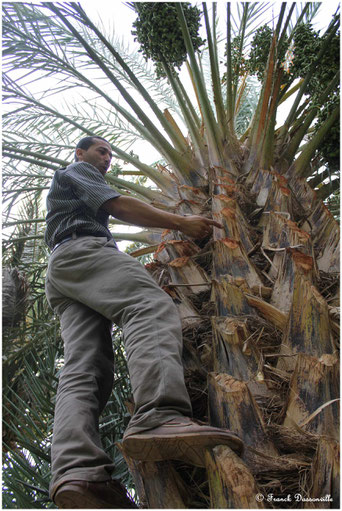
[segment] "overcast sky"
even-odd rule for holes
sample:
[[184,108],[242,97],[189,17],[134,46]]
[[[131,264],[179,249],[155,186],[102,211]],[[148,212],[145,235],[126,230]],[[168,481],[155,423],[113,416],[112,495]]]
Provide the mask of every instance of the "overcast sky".
[[[115,28],[115,34],[123,38],[128,41],[133,39],[131,35],[132,25],[137,16],[134,11],[125,5],[125,2],[120,2],[116,0],[113,3],[106,0],[98,0],[95,2],[92,0],[85,0],[80,2],[88,14],[97,13],[97,16],[100,17],[106,26]],[[330,21],[339,4],[337,0],[322,0],[321,5],[320,12],[315,21],[315,29],[324,29]],[[219,12],[220,10],[225,17],[226,1],[222,0],[218,0]],[[276,10],[281,4],[280,0],[274,2],[267,2],[274,4]],[[198,2],[190,2],[194,5],[202,5]],[[207,2],[209,9],[213,2]],[[239,3],[232,0],[232,4]],[[290,5],[293,2],[286,2]],[[304,3],[298,2],[299,5]],[[268,3],[266,2],[259,2],[262,3]]]

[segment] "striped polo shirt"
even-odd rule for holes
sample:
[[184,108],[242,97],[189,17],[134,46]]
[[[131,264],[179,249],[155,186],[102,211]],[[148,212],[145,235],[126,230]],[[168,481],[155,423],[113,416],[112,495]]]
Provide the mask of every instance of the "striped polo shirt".
[[100,208],[107,200],[121,196],[118,192],[114,191],[106,182],[99,170],[91,164],[84,162],[75,162],[64,168],[59,169],[55,172],[47,198],[47,209],[45,239],[46,243],[51,249],[64,238],[74,232],[85,234],[112,237],[108,227],[109,214]]

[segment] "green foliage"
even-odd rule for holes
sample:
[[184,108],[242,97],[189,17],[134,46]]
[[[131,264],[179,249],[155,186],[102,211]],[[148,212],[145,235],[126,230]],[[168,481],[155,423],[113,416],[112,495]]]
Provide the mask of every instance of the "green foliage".
[[116,162],[114,164],[113,163],[107,173],[109,175],[117,177],[122,173],[122,166]]
[[268,58],[273,33],[272,29],[268,25],[264,25],[257,30],[251,44],[251,50],[249,55],[248,64],[248,68],[251,73],[256,75],[261,82],[262,82]]
[[[3,509],[29,509],[56,508],[49,498],[50,464],[50,456],[53,422],[53,413],[59,373],[63,364],[63,352],[58,323],[50,311],[45,318],[44,336],[38,336],[37,322],[33,325],[31,333],[36,335],[33,340],[38,346],[30,346],[23,354],[23,350],[16,352],[16,356],[6,359],[3,365],[3,448],[4,452],[3,463]],[[120,452],[114,443],[121,439],[130,417],[124,404],[130,397],[131,391],[127,374],[127,368],[120,336],[120,330],[116,328],[113,332],[113,339],[115,355],[115,380],[112,395],[100,419],[100,429],[103,446],[115,463],[116,473],[128,488],[133,488],[133,482]]]
[[[289,83],[298,78],[305,78],[321,49],[326,39],[326,35],[320,36],[320,32],[314,31],[310,23],[299,23],[293,31],[293,43],[289,46],[289,38],[285,38],[278,50],[278,66],[288,59],[287,66],[288,73],[284,73],[283,80],[283,85]],[[311,100],[311,105],[317,104],[320,108],[314,128],[313,136],[319,129],[338,103],[338,88],[337,86],[322,106],[319,102],[319,98],[327,88],[339,69],[340,61],[340,38],[338,33],[333,38],[315,68],[305,93]],[[257,30],[251,44],[251,49],[247,63],[247,67],[251,73],[256,75],[259,80],[263,80],[272,39],[274,33],[270,27],[266,25]],[[320,151],[332,170],[337,168],[339,164],[339,153],[340,125],[338,120],[326,139],[320,144]]]
[[[131,4],[138,14],[138,18],[133,24],[135,29],[132,33],[141,46],[140,50],[147,59],[151,59],[155,62],[156,72],[158,77],[165,76],[163,69],[163,64],[166,63],[171,69],[180,67],[186,61],[187,53],[180,26],[175,5],[171,2],[143,2]],[[200,38],[198,34],[200,23],[200,12],[198,8],[187,2],[182,4],[185,17],[189,30],[194,50],[197,51],[206,42]]]
[[303,77],[306,73],[317,54],[320,48],[320,44],[319,33],[314,31],[311,24],[300,23],[294,30],[293,50],[294,58],[291,67],[291,73],[296,77]]
[[242,54],[241,58],[240,56],[241,36],[236,36],[232,41],[231,47],[232,55],[232,66],[233,74],[236,75],[237,71],[238,69],[239,71],[239,76],[244,76],[248,69],[246,65],[246,61]]
[[[63,355],[58,323],[46,300],[44,290],[44,279],[46,268],[46,247],[41,238],[25,239],[24,235],[41,232],[41,228],[38,224],[29,222],[17,225],[5,243],[6,250],[3,255],[3,264],[7,267],[13,267],[23,276],[26,286],[26,312],[15,325],[5,325],[3,331],[3,407],[2,411],[3,429],[3,508],[43,508],[52,506],[48,496],[48,488],[50,477],[50,454],[54,404],[58,377]],[[23,205],[28,218],[32,217],[33,204],[29,201]]]
[[340,223],[340,210],[341,206],[340,197],[340,188],[338,188],[327,200],[325,203],[329,210],[337,221]]
[[[320,37],[319,32],[313,30],[311,24],[299,24],[294,31],[294,56],[293,63],[290,70],[294,77],[304,78],[311,64],[315,60],[325,41],[327,36]],[[326,90],[334,76],[339,71],[340,61],[340,35],[338,32],[330,42],[324,53],[320,59],[309,83],[306,94],[312,98],[312,102],[315,103],[319,101],[319,96]],[[340,158],[340,123],[338,119],[328,135],[322,142],[320,148],[320,152],[329,165],[332,171],[339,168]],[[335,107],[339,105],[339,85],[331,93],[329,97],[321,107],[314,128],[313,135],[317,132],[324,122],[328,118]]]
[[[130,254],[140,249],[142,249],[146,246],[143,243],[139,242],[134,242],[127,246],[127,247],[125,251],[129,254]],[[141,256],[138,256],[137,259],[138,260],[144,265],[153,262],[153,254],[149,253]]]
[[241,100],[240,107],[236,115],[235,122],[235,129],[238,136],[241,136],[245,133],[249,126],[253,116],[256,109],[258,99],[260,90],[260,84],[255,77],[249,76],[246,81],[246,85],[243,92]]
[[53,409],[61,357],[61,344],[58,340],[58,334],[56,329],[45,329],[45,340],[36,348],[31,346],[24,356],[20,352],[15,360],[9,359],[4,362],[3,403],[3,445],[5,453],[3,460],[3,508],[36,508],[55,507],[49,501],[48,490],[50,475],[50,457]]
[[[248,68],[246,60],[244,56],[240,54],[241,36],[237,36],[232,39],[231,46],[232,66],[232,70],[234,86],[237,86],[239,78],[244,76],[248,72]],[[226,83],[227,79],[227,73],[224,73],[222,79],[222,83]],[[227,44],[226,47],[224,56],[227,57]],[[225,65],[227,65],[226,60],[225,61]]]
[[[311,24],[300,24],[294,29],[293,53],[294,57],[291,67],[291,74],[296,78],[303,78],[316,58],[320,50],[326,39],[326,36],[320,37],[319,32],[314,31]],[[336,34],[330,42],[327,48],[318,63],[312,78],[308,86],[307,94],[314,97],[318,97],[328,85],[339,68],[340,56],[340,41],[339,34]]]
[[[267,64],[272,40],[274,36],[274,32],[268,25],[264,25],[257,30],[251,43],[251,49],[247,63],[247,67],[251,74],[255,74],[261,82],[264,78],[264,74]],[[283,63],[288,47],[288,38],[285,37],[283,41],[278,48],[278,53],[277,57],[279,66]]]
[[[330,130],[329,137],[326,137],[322,142],[320,148],[320,152],[325,160],[328,164],[330,169],[332,172],[340,169],[340,120],[338,119]],[[314,133],[316,133],[322,125],[329,117],[336,106],[339,106],[340,101],[339,95],[336,94],[328,100],[318,114],[318,119],[314,127]]]

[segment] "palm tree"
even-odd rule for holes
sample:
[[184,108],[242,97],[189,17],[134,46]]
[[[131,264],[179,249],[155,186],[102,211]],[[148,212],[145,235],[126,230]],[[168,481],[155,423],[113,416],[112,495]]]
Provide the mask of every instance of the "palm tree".
[[[4,4],[4,91],[9,110],[4,115],[6,227],[17,227],[10,233],[4,253],[16,253],[17,247],[38,246],[42,250],[42,208],[29,212],[28,205],[42,196],[55,169],[71,161],[76,139],[89,134],[105,135],[118,159],[130,165],[128,171],[116,164],[107,176],[108,183],[123,194],[132,194],[154,206],[182,214],[210,215],[224,225],[224,230],[215,229],[212,238],[195,242],[175,232],[145,231],[114,236],[144,244],[134,255],[155,254],[147,268],[178,306],[184,329],[184,368],[195,417],[220,427],[228,427],[243,437],[246,447],[241,459],[227,447],[218,446],[206,453],[206,470],[175,463],[136,463],[119,446],[133,479],[140,504],[153,508],[339,507],[338,470],[338,225],[323,201],[332,196],[340,183],[334,140],[338,139],[338,18],[334,16],[323,36],[308,24],[317,12],[319,4],[307,3],[297,13],[298,4],[280,4],[278,16],[256,31],[261,19],[268,19],[268,4],[240,3],[226,6],[226,30],[223,36],[218,25],[218,6],[203,4],[206,44],[197,34],[199,11],[185,3],[136,3],[130,5],[138,16],[134,31],[145,56],[154,58],[159,81],[140,57],[120,48],[78,3]],[[62,355],[55,341],[52,355],[45,344],[37,355],[28,343],[24,382],[13,367],[19,387],[9,395],[9,412],[19,422],[16,429],[8,418],[14,439],[4,472],[19,466],[25,449],[39,457],[40,478],[28,482],[39,459],[26,464],[26,487],[31,493],[44,489],[48,475],[46,451],[52,424],[46,417],[52,410],[32,399],[25,408],[23,387],[35,385],[38,399],[44,392],[39,377],[41,366],[49,375],[51,393]],[[121,407],[128,390],[126,382],[107,422],[107,433],[115,442],[126,421]],[[28,328],[41,318],[55,332],[55,322],[32,303],[36,318],[19,323],[26,343]],[[153,164],[144,162],[134,151],[140,138],[159,154]],[[31,442],[25,443],[23,433],[37,410],[38,448]],[[182,65],[188,71],[193,94],[177,69]],[[285,119],[280,123],[277,115],[282,105],[290,102]],[[260,81],[258,97],[254,105],[250,91]],[[24,216],[17,213],[18,202],[26,204]],[[34,263],[45,264],[45,254],[33,258]]]

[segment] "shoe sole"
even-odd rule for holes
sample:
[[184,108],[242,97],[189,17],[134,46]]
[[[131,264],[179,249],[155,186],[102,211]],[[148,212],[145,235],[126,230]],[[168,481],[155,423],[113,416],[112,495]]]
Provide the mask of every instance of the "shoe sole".
[[241,439],[232,434],[225,434],[219,435],[216,433],[211,435],[207,432],[199,433],[187,433],[167,435],[158,435],[154,436],[147,434],[141,433],[129,436],[123,440],[123,446],[126,453],[131,457],[140,461],[154,461],[177,460],[201,467],[205,467],[205,449],[214,447],[218,445],[227,445],[238,454],[241,454],[243,447],[243,443]]
[[[127,502],[118,500],[118,503],[115,507],[112,502],[110,505],[107,501],[101,500],[98,496],[94,497],[90,492],[83,495],[80,491],[76,491],[73,487],[68,487],[66,483],[58,495],[58,490],[55,499],[55,503],[59,508],[64,509],[116,509],[128,509]],[[113,502],[114,502],[117,497],[113,494]],[[132,508],[135,506],[131,506]]]
[[75,491],[72,489],[63,488],[60,494],[55,497],[55,502],[58,508],[65,509],[96,509],[109,508],[104,502],[99,502],[99,500],[91,497],[83,495],[79,492]]

